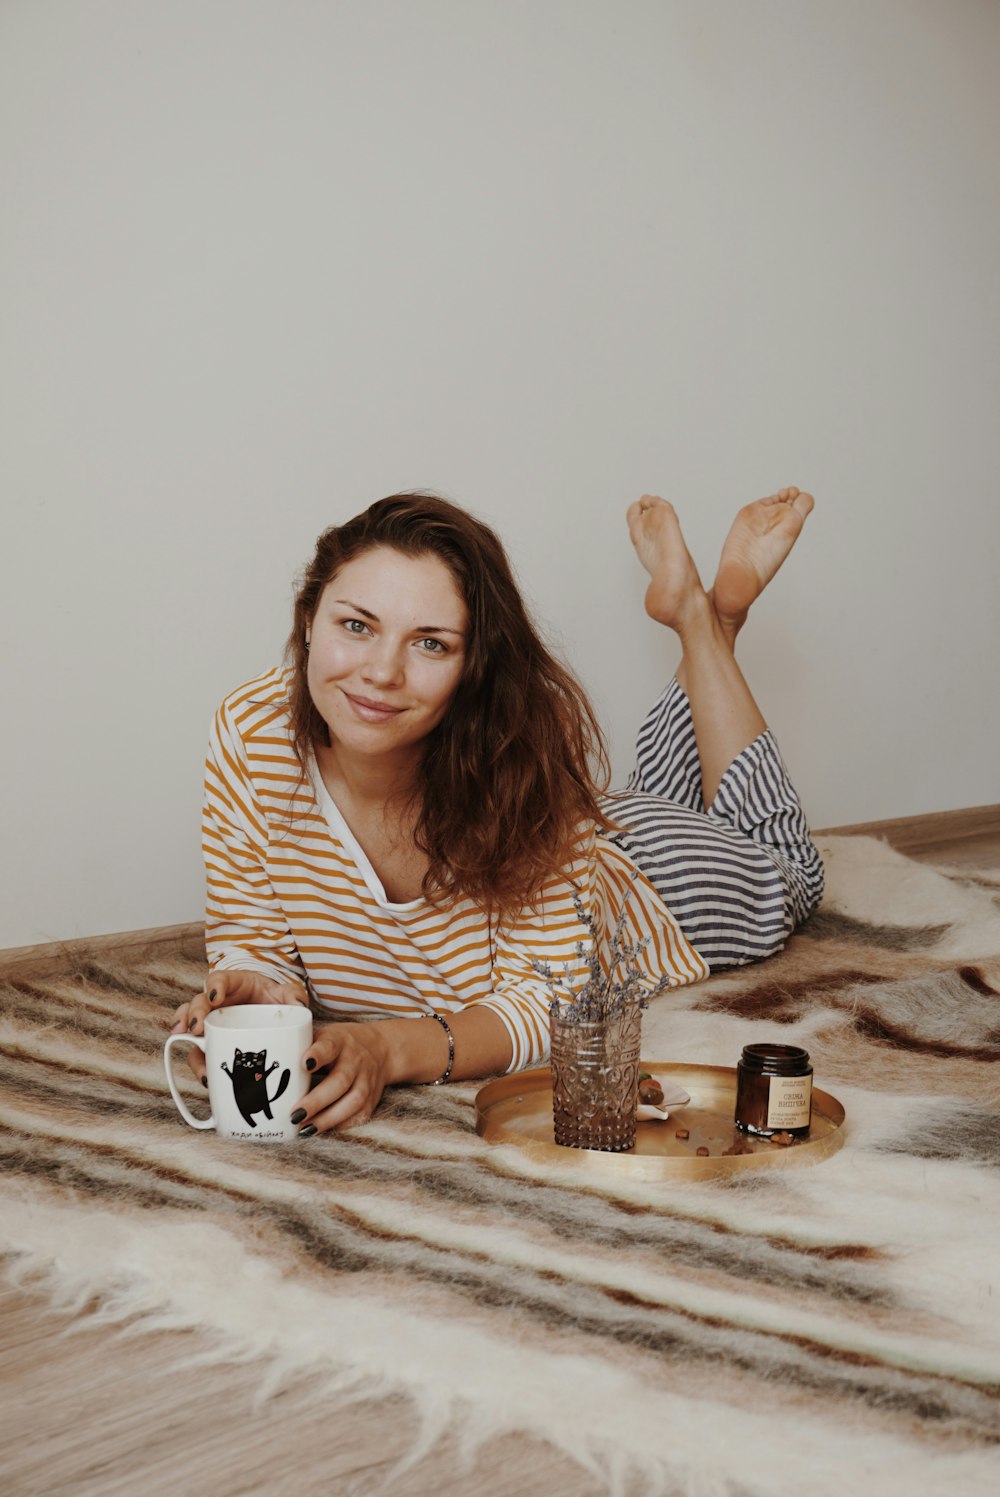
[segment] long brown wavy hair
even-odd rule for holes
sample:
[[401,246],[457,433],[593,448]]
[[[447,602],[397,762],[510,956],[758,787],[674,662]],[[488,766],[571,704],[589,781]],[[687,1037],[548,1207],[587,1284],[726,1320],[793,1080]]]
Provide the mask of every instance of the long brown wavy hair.
[[464,894],[504,918],[530,904],[544,882],[572,861],[582,830],[610,823],[597,798],[608,780],[609,764],[602,732],[582,686],[545,646],[526,610],[502,544],[490,527],[441,497],[418,492],[397,494],[380,500],[350,521],[323,531],[298,589],[286,658],[293,671],[290,699],[292,738],[303,772],[314,747],[329,744],[329,733],[308,692],[305,636],[325,587],[346,563],[373,547],[385,546],[411,557],[433,554],[449,568],[467,607],[469,620],[464,673],[451,706],[427,739],[421,769],[416,844],[430,859],[422,890],[433,901]]

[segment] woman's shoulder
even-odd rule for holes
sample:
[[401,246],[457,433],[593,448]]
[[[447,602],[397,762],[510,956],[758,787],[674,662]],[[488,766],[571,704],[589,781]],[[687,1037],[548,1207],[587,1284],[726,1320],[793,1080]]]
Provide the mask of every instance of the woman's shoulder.
[[268,728],[273,732],[287,733],[290,717],[290,690],[292,673],[290,668],[278,666],[255,677],[233,690],[224,698],[215,715],[215,724],[245,740]]

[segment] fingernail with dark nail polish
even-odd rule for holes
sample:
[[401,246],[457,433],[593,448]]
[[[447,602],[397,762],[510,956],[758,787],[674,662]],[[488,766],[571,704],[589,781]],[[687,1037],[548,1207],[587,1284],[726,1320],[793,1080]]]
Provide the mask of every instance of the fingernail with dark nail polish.
[[189,1032],[194,1029],[197,1022],[197,1016],[190,1019],[187,1027]]
[[298,1137],[303,1138],[309,1137],[317,1133],[316,1125],[308,1124],[299,1130]]
[[300,1108],[291,1114],[290,1121],[293,1125],[301,1122],[307,1115],[306,1109]]
[[305,1064],[307,1070],[311,1071],[315,1069],[317,1062],[314,1058],[311,1057],[306,1059]]
[[216,990],[212,990],[209,994],[209,1002],[215,1002],[217,994]]
[[201,1077],[201,1083],[203,1087],[207,1088],[208,1084],[207,1077]]

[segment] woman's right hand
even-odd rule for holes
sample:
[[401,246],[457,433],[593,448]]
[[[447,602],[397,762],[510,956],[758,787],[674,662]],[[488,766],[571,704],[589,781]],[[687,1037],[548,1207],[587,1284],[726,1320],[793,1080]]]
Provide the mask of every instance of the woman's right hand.
[[[171,1034],[203,1034],[205,1019],[211,1011],[227,1006],[243,1004],[294,1005],[310,1006],[305,988],[299,983],[280,983],[254,971],[226,970],[210,972],[204,990],[194,998],[180,1005],[175,1013]],[[188,1058],[189,1067],[200,1081],[205,1077],[204,1055],[198,1046],[190,1046]]]

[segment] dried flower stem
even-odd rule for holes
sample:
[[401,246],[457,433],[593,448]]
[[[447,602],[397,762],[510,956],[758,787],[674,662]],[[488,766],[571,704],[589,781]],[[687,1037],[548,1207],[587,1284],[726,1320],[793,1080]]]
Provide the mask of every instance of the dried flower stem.
[[578,917],[588,932],[590,942],[580,941],[577,946],[577,954],[585,963],[589,976],[583,987],[575,992],[573,984],[574,968],[567,964],[561,973],[554,971],[551,964],[533,959],[533,966],[546,983],[551,996],[550,1016],[573,1023],[606,1022],[635,1002],[643,1010],[651,999],[670,985],[666,975],[653,984],[639,970],[638,959],[648,944],[648,938],[633,943],[625,939],[625,918],[630,889],[623,900],[610,941],[608,970],[606,975],[600,963],[600,934],[594,914],[585,910],[579,895],[574,895],[573,903]]

